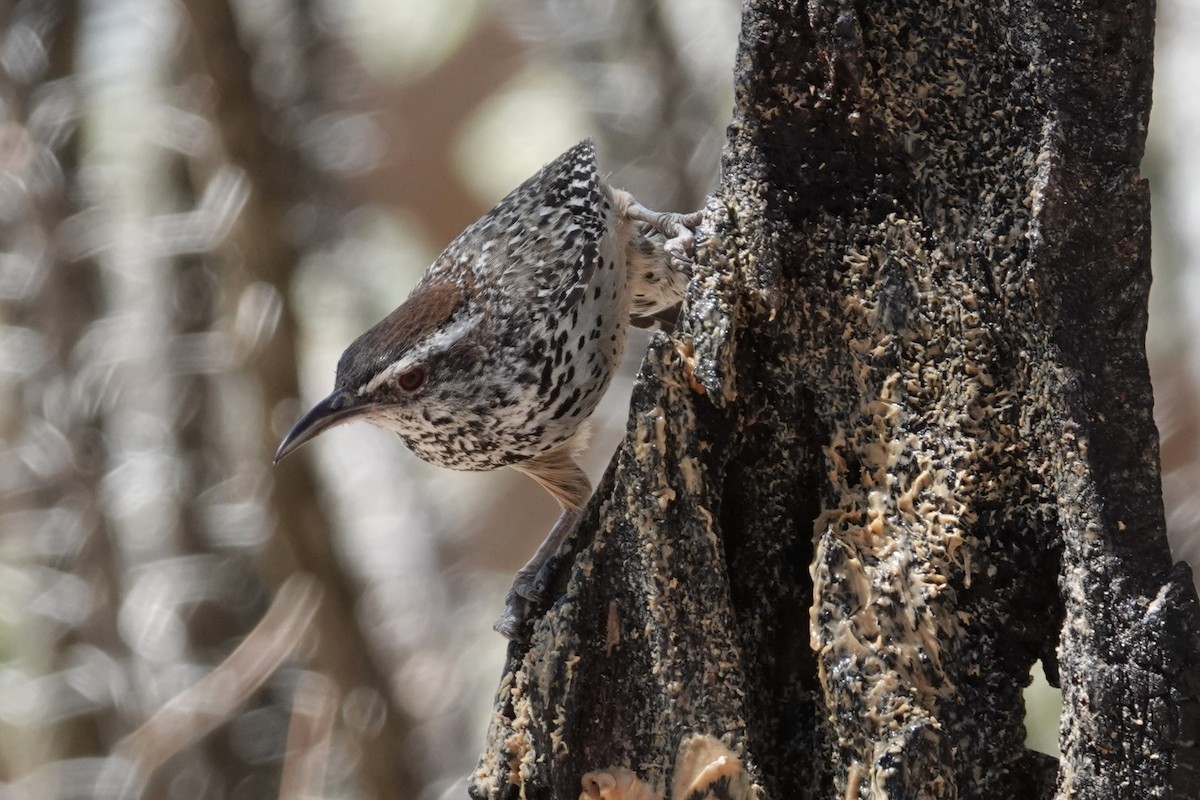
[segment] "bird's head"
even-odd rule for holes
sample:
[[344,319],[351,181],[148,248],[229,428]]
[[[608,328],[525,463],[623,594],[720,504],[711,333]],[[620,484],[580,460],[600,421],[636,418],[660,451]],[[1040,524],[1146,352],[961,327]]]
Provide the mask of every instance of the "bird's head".
[[452,409],[462,381],[447,380],[447,375],[469,376],[478,369],[482,349],[474,335],[482,314],[470,307],[461,288],[450,282],[419,287],[406,302],[354,341],[339,358],[334,391],[304,414],[286,435],[275,453],[275,463],[324,431],[345,422],[361,420],[394,430],[413,447],[413,438],[420,435],[423,427],[437,424],[439,418],[431,414],[431,409]]

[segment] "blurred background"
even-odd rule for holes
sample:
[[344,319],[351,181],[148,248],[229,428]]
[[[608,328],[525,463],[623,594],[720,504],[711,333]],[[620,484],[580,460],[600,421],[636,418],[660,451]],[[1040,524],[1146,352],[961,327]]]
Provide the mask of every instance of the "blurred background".
[[[512,576],[557,516],[550,497],[517,473],[460,474],[427,467],[386,433],[361,424],[339,428],[272,469],[272,448],[307,405],[328,393],[341,349],[395,306],[445,244],[511,188],[582,137],[595,136],[612,180],[655,209],[694,210],[714,180],[732,101],[731,77],[739,12],[737,0],[58,0],[0,1],[0,794],[0,799],[116,797],[150,772],[143,796],[155,798],[372,797],[461,798],[487,729],[506,642],[490,630]],[[1200,110],[1193,77],[1200,73],[1199,0],[1161,0],[1155,107],[1145,168],[1155,192],[1151,351],[1170,531],[1177,556],[1200,562],[1200,414],[1198,408],[1200,297]],[[587,467],[598,478],[623,430],[630,379],[646,339],[634,332],[624,376],[605,399]],[[1045,687],[1030,693],[1033,744],[1053,752],[1056,696]],[[319,574],[322,585],[288,577],[297,571]]]

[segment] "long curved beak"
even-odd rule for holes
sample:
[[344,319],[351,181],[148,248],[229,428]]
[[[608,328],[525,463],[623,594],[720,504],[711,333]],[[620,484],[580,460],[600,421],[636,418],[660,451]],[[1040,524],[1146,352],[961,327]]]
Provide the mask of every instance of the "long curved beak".
[[298,420],[281,442],[273,458],[273,463],[277,463],[294,450],[326,430],[349,420],[367,409],[370,405],[356,405],[348,392],[337,388],[333,393],[319,402]]

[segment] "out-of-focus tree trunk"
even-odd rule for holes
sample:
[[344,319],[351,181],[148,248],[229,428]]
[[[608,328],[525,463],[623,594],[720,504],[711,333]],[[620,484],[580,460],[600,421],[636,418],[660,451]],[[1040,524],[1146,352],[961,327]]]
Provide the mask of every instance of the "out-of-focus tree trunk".
[[[1187,567],[1172,565],[1166,543],[1144,342],[1149,274],[1148,186],[1138,176],[1150,96],[1153,7],[1133,2],[960,4],[786,3],[752,0],[746,4],[736,78],[737,102],[719,188],[710,201],[694,279],[676,333],[653,340],[634,392],[628,435],[568,547],[551,608],[531,626],[529,642],[513,645],[473,792],[478,797],[571,797],[627,797],[634,780],[677,798],[702,789],[717,796],[819,798],[1194,797],[1200,795],[1200,610]],[[1024,749],[1022,690],[1039,658],[1064,695],[1061,761]]]
[[[294,327],[280,298],[308,241],[288,236],[297,205],[323,220],[340,218],[321,211],[333,195],[299,154],[299,130],[252,90],[251,64],[227,3],[193,3],[191,21],[173,7],[116,1],[87,7],[58,0],[30,0],[3,6],[0,45],[0,302],[5,398],[0,418],[0,490],[5,574],[2,617],[24,613],[21,627],[5,625],[0,777],[15,798],[102,795],[218,797],[274,794],[281,767],[292,767],[290,785],[320,789],[329,763],[333,780],[375,797],[404,797],[415,790],[406,721],[392,700],[389,669],[379,666],[354,614],[357,589],[339,564],[310,479],[298,463],[280,475],[281,488],[264,514],[271,480],[263,473],[273,440],[270,412],[296,394]],[[266,537],[273,512],[280,532],[263,548],[262,571],[279,585],[295,572],[316,575],[324,589],[315,625],[294,628],[312,613],[315,582],[295,578],[281,597],[296,599],[295,608],[273,607],[272,626],[255,628],[267,599],[251,558]],[[302,46],[316,47],[310,8],[293,17]],[[172,697],[191,688],[207,707],[161,711]],[[313,753],[285,753],[288,714]],[[288,98],[294,116],[319,113],[319,97]],[[330,681],[287,669],[289,659],[324,672]],[[331,707],[343,711],[333,751]],[[252,628],[233,665],[220,663]],[[196,77],[209,68],[216,91]],[[229,722],[193,747],[195,738]]]
[[63,224],[77,212],[78,110],[76,87],[71,78],[80,15],[75,2],[6,4],[0,24],[9,37],[3,60],[3,180],[0,237],[4,257],[0,277],[3,320],[8,329],[4,368],[19,376],[3,405],[2,444],[6,474],[0,500],[7,563],[34,571],[39,603],[8,645],[15,664],[42,666],[45,686],[59,687],[36,736],[4,735],[3,771],[6,782],[29,773],[48,760],[97,756],[104,750],[103,730],[114,723],[112,707],[79,697],[64,678],[73,668],[98,666],[101,652],[116,657],[125,650],[111,617],[94,607],[82,618],[72,616],[72,596],[81,592],[99,604],[116,595],[119,582],[100,505],[105,453],[100,438],[102,407],[92,393],[99,390],[97,369],[86,356],[85,335],[103,313],[102,283],[95,260],[72,257],[62,234]]
[[[230,237],[242,260],[242,281],[258,281],[280,296],[287,296],[300,253],[295,212],[302,203],[309,203],[308,213],[320,213],[310,205],[322,198],[309,192],[322,180],[299,153],[297,137],[304,118],[282,119],[256,94],[252,56],[241,43],[233,11],[227,0],[189,0],[185,3],[202,63],[214,85],[214,121],[231,163],[244,172],[249,184],[249,198]],[[262,555],[262,573],[277,587],[296,572],[315,575],[326,591],[317,622],[313,663],[333,680],[343,695],[367,693],[362,726],[355,731],[362,762],[364,789],[373,797],[407,797],[416,787],[415,773],[405,752],[409,723],[392,696],[389,671],[356,621],[357,586],[334,549],[330,526],[319,505],[315,481],[303,458],[282,466],[275,474],[275,489],[271,509],[278,524]],[[285,302],[274,306],[280,317],[271,337],[260,342],[249,358],[262,389],[261,447],[267,452],[278,442],[271,421],[281,404],[298,396],[296,325],[289,306]],[[305,68],[325,66],[306,5],[289,20],[295,25]],[[295,114],[313,113],[320,96],[316,84],[329,77],[314,74],[288,98]]]
[[[635,3],[581,3],[568,14],[546,0],[521,0],[511,6],[522,32],[536,31],[543,46],[555,49],[580,87],[604,160],[615,168],[610,180],[656,208],[693,209],[711,187],[721,143],[717,126],[727,110],[727,97],[710,89],[714,82],[726,87],[724,55],[696,43],[710,41],[709,37],[697,36],[686,21],[672,25],[671,11],[696,14],[704,5],[675,3],[670,0],[645,0]],[[707,26],[719,24],[726,17],[711,7],[702,23]],[[702,58],[688,57],[693,49],[702,49]],[[729,17],[737,13],[732,3],[728,6]]]

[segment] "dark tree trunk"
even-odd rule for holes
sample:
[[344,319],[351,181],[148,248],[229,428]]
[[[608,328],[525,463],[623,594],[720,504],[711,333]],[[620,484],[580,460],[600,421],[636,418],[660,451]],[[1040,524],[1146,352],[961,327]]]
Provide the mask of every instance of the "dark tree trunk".
[[[754,783],[775,798],[1200,797],[1200,611],[1187,567],[1172,566],[1164,531],[1151,392],[1143,348],[1149,280],[1149,189],[1138,173],[1150,100],[1153,6],[1146,3],[785,3],[750,0],[745,11],[737,73],[737,104],[719,188],[710,201],[695,275],[676,334],[653,339],[634,393],[628,435],[563,558],[556,604],[535,624],[530,642],[511,646],[489,739],[472,791],[477,797],[575,797],[630,797],[634,780],[675,797],[706,788],[718,796],[746,797]],[[1062,763],[1024,749],[1022,690],[1037,659],[1063,688]]]

